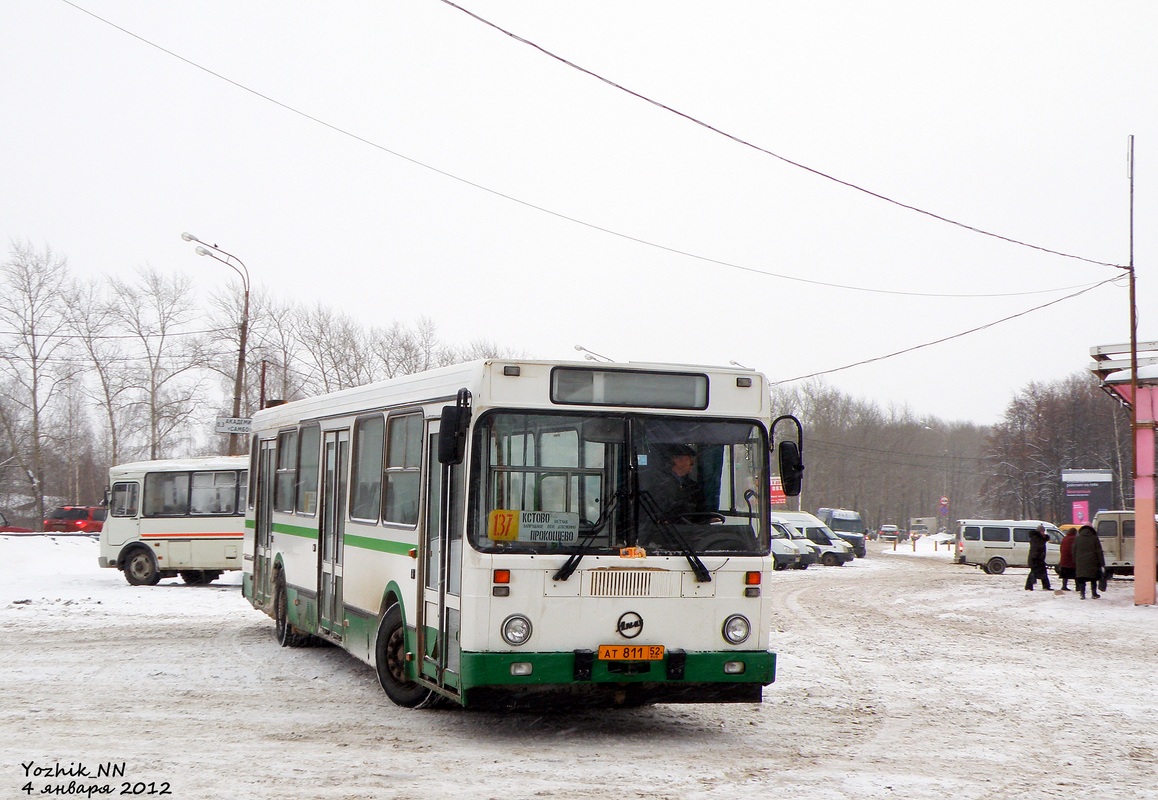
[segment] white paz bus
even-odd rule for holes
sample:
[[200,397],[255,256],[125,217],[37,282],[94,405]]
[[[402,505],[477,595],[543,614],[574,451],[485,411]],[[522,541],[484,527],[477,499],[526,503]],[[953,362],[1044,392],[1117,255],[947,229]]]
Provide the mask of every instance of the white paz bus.
[[122,464],[111,468],[107,495],[108,513],[100,538],[99,566],[121,569],[132,585],[155,585],[163,578],[180,577],[188,584],[207,584],[218,578],[225,570],[240,570],[248,464],[246,456],[209,457],[159,460]]
[[[771,608],[764,586],[775,564],[769,546],[769,393],[764,377],[751,371],[719,368],[495,360],[454,366],[268,408],[254,415],[249,506],[244,552],[243,593],[272,616],[282,645],[301,645],[313,635],[337,645],[374,667],[386,694],[400,706],[513,704],[548,696],[619,705],[659,702],[757,702],[775,675],[775,655],[769,649]],[[781,445],[781,468],[799,493],[799,441]]]

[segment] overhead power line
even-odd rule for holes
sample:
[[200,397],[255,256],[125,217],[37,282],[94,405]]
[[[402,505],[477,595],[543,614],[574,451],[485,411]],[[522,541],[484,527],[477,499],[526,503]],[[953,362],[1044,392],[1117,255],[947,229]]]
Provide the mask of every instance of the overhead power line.
[[972,334],[1079,296],[1099,287],[1118,280],[1121,276],[1114,276],[1082,290],[1037,306],[952,335],[909,347],[892,353],[867,359],[842,366],[815,372],[779,381],[772,381],[771,385],[779,385],[837,372],[895,357]]
[[[41,339],[58,339],[91,341],[102,340],[134,340],[164,338],[172,338],[207,334],[232,332],[236,330],[233,326],[229,328],[209,329],[194,331],[185,331],[160,333],[92,335],[86,334],[60,334],[54,333],[37,335]],[[0,335],[22,337],[21,333],[14,331],[0,331]]]
[[1127,266],[1072,254],[1037,245],[980,228],[895,199],[781,155],[741,137],[723,130],[698,118],[624,86],[606,77],[579,65],[545,48],[538,44],[508,30],[449,0],[440,0],[445,4],[573,69],[598,80],[616,89],[657,107],[741,145],[777,159],[789,165],[879,200],[963,229],[1012,244],[1067,258],[1102,266],[1126,270]]
[[[750,267],[661,244],[577,218],[513,196],[418,160],[285,103],[204,66],[88,10],[69,0],[60,0],[66,5],[142,43],[232,86],[322,127],[422,168],[495,196],[568,222],[669,253],[736,270],[794,282],[851,291],[899,296],[938,298],[969,298],[1002,297],[1044,294],[1082,287],[1071,286],[1015,292],[993,293],[955,293],[904,291],[829,282]],[[791,161],[717,129],[617,84],[572,63],[449,2],[453,6],[501,32],[538,49],[557,60],[644,100],[735,140],[813,173],[890,202],[977,232],[1050,253],[1106,266],[1119,266],[1037,247],[983,231],[898,202]]]

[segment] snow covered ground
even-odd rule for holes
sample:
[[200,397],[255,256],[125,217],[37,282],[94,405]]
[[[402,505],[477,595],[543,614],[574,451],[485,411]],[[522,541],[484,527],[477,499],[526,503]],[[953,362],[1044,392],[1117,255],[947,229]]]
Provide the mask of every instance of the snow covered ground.
[[[273,639],[272,621],[242,600],[236,575],[196,588],[171,579],[155,587],[130,587],[117,571],[97,568],[97,543],[88,537],[0,536],[0,798],[32,796],[47,786],[102,787],[141,795],[169,788],[172,798],[590,798],[1075,798],[1153,798],[1158,796],[1158,609],[1133,606],[1133,583],[1115,580],[1100,601],[1023,589],[1024,569],[993,576],[950,563],[947,551],[870,543],[870,555],[845,567],[776,573],[772,585],[778,677],[759,706],[657,706],[634,710],[528,714],[403,710],[386,701],[371,670],[335,648],[280,649]],[[94,776],[102,765],[124,770],[122,777]]]

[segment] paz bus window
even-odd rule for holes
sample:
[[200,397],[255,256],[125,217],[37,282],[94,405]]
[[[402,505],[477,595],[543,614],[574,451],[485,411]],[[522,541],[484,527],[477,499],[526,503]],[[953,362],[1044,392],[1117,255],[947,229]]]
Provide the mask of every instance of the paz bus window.
[[237,472],[233,471],[221,471],[219,472],[197,472],[192,474],[192,485],[189,510],[190,515],[229,515],[235,513],[238,490]]
[[111,512],[114,517],[136,517],[138,504],[139,486],[136,482],[119,482],[114,484],[111,494]]
[[186,516],[189,512],[189,499],[190,473],[185,472],[177,473],[150,473],[146,475],[144,491],[145,501],[145,516]]

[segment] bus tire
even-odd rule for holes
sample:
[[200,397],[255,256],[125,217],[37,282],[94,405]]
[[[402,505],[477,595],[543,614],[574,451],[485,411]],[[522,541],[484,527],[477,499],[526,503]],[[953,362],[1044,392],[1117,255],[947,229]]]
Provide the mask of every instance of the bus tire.
[[437,693],[409,679],[406,674],[405,628],[399,604],[394,603],[386,611],[379,626],[375,646],[375,666],[381,686],[391,701],[400,706],[408,708],[422,708],[432,705],[438,697]]
[[836,554],[829,552],[823,554],[821,560],[822,565],[827,566],[836,566],[839,564]]
[[179,574],[184,583],[188,585],[204,585],[210,582],[211,579],[207,577],[207,573],[201,570],[181,570]]
[[149,586],[156,585],[162,577],[153,554],[147,547],[135,547],[123,560],[124,565],[123,572],[128,583],[135,586]]
[[279,570],[275,580],[273,603],[274,607],[275,635],[280,647],[301,647],[307,645],[310,636],[301,632],[288,621],[288,595],[283,571]]
[[999,557],[994,557],[989,560],[986,565],[986,571],[990,574],[995,575],[999,575],[1003,574],[1007,566],[1005,561]]

